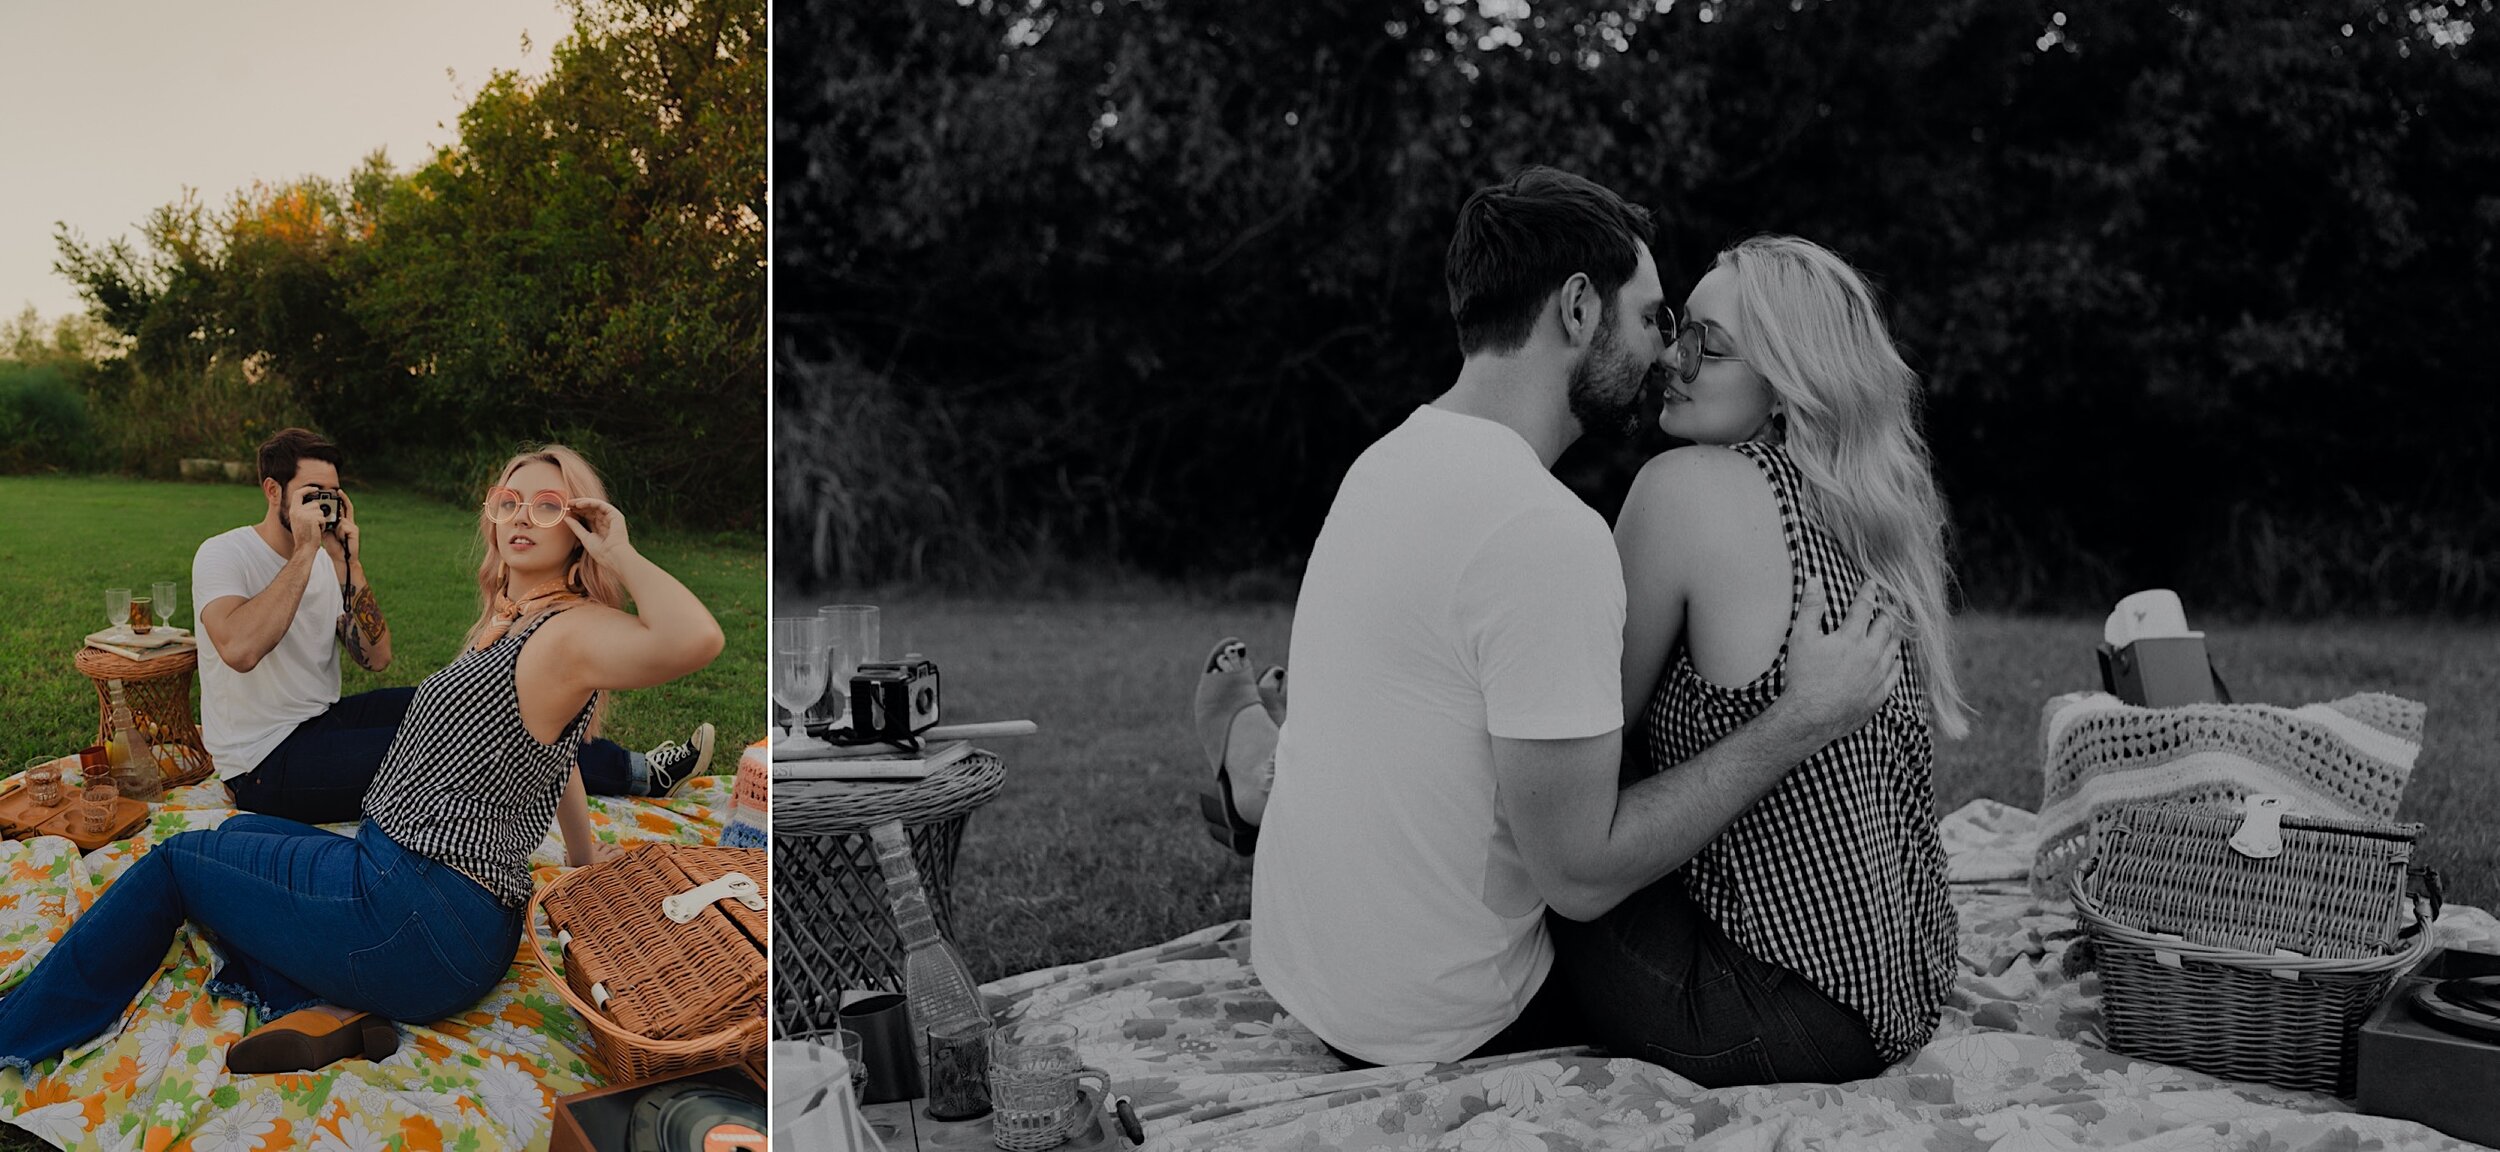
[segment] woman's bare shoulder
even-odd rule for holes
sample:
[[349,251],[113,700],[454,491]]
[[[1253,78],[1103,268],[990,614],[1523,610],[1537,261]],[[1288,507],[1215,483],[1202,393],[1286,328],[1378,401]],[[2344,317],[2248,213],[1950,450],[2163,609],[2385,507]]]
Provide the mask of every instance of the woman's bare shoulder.
[[1690,445],[1663,452],[1643,466],[1626,501],[1626,509],[1643,508],[1651,515],[1710,523],[1725,522],[1729,513],[1758,504],[1770,510],[1770,484],[1754,461],[1731,448],[1713,445]]
[[558,611],[542,624],[539,630],[550,637],[557,647],[568,646],[574,639],[631,619],[630,613],[590,600]]

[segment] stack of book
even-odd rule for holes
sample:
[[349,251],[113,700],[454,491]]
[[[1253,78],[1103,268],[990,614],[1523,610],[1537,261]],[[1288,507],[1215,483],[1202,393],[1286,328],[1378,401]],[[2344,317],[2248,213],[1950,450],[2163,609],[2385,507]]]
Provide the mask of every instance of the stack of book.
[[927,742],[917,749],[882,743],[847,746],[834,744],[815,736],[776,737],[773,743],[770,771],[773,780],[918,780],[967,756],[972,750],[969,740],[960,739]]
[[121,624],[90,634],[84,640],[86,646],[134,661],[146,661],[159,656],[194,650],[198,644],[187,629],[163,625],[153,626],[145,636],[132,632],[128,625]]

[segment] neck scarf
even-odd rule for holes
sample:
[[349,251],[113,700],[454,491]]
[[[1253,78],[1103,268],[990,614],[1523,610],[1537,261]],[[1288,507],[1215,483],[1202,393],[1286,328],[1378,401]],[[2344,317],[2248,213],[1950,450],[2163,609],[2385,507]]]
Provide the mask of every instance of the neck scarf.
[[501,639],[518,620],[586,602],[587,598],[571,588],[564,579],[552,579],[542,583],[517,600],[500,593],[495,598],[491,619],[472,646],[473,651],[484,649]]

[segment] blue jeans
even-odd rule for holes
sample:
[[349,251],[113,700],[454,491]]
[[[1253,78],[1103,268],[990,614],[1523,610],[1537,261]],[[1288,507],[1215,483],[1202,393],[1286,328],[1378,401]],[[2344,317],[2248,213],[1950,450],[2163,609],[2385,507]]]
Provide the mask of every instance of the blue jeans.
[[1595,921],[1580,924],[1549,914],[1557,955],[1549,981],[1568,985],[1594,1040],[1615,1054],[1657,1063],[1707,1088],[1794,1081],[1843,1083],[1877,1075],[1885,1069],[1861,1016],[1829,998],[1793,971],[1759,959],[1734,942],[1690,900],[1680,874],[1671,874],[1636,893]]
[[[226,781],[240,809],[309,824],[349,823],[362,819],[363,801],[404,718],[416,688],[396,686],[342,698],[322,714],[303,722],[249,772]],[[577,755],[587,794],[607,796],[641,795],[647,790],[648,772],[643,755],[603,739],[582,742]]]
[[243,999],[265,1018],[322,1002],[417,1024],[437,1020],[475,1004],[501,982],[513,962],[525,918],[524,909],[503,907],[484,888],[448,867],[402,848],[368,822],[352,838],[273,816],[241,815],[212,830],[185,832],[158,844],[127,868],[14,990],[0,998],[0,1065],[27,1069],[109,1029],[156,974],[186,918],[210,934],[223,961],[208,990]]

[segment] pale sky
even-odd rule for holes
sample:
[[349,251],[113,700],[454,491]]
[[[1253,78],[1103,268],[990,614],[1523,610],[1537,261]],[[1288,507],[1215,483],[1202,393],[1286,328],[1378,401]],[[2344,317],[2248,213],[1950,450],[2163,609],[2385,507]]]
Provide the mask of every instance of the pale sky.
[[256,180],[278,183],[310,175],[340,180],[377,147],[405,172],[457,137],[457,115],[496,68],[541,76],[571,20],[556,0],[430,0],[424,3],[380,3],[369,0],[0,0],[0,317],[14,317],[30,302],[48,320],[84,307],[66,280],[53,272],[55,221],[65,222],[89,243],[135,234],[146,214],[192,188],[213,208]]

